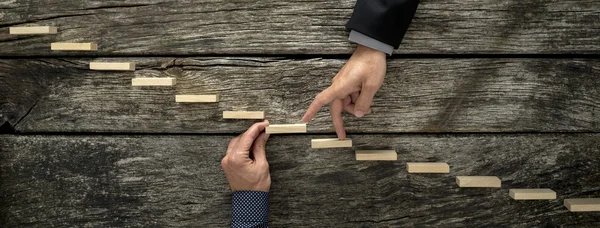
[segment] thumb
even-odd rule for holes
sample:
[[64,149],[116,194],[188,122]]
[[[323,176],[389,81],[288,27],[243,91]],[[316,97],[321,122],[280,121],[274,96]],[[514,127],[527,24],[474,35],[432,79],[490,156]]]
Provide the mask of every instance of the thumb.
[[373,100],[373,98],[379,88],[372,86],[366,86],[364,87],[363,87],[357,100],[355,104],[355,108],[354,113],[356,117],[360,118],[364,116],[369,110]]
[[267,163],[266,154],[265,146],[266,148],[266,143],[270,135],[263,132],[258,136],[254,142],[253,146],[252,151],[255,161],[256,162],[260,162],[260,163],[264,162]]
[[236,146],[236,152],[241,153],[246,157],[248,156],[248,152],[251,148],[253,144],[253,143],[260,134],[269,124],[269,123],[266,119],[265,121],[256,123],[251,126],[246,132],[241,135],[239,140]]

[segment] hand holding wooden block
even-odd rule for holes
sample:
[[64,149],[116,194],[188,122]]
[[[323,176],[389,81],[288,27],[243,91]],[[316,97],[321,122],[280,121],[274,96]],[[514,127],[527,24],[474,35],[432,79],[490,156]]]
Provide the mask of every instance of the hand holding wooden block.
[[459,186],[460,187],[476,187],[497,188],[501,187],[501,181],[498,177],[492,176],[457,176],[456,178],[456,182]]
[[96,51],[98,47],[97,44],[93,43],[51,43],[51,50],[66,51]]
[[556,192],[550,189],[546,188],[541,188],[539,189],[510,189],[509,192],[509,196],[514,199],[517,200],[549,200],[556,199]]
[[356,156],[356,160],[397,160],[397,154],[395,150],[356,150],[355,154]]
[[176,84],[176,79],[174,78],[133,78],[132,81],[132,86],[172,86]]
[[596,211],[600,211],[600,198],[574,198],[572,199],[565,199],[564,202],[565,207],[566,207],[572,212]]
[[181,103],[196,103],[194,102],[201,103],[208,103],[219,102],[219,95],[176,95],[176,102]]
[[93,70],[102,70],[121,71],[135,71],[135,63],[128,63],[108,62],[91,62],[90,65],[90,69]]
[[278,124],[274,124],[266,127],[266,133],[269,134],[277,134],[298,133],[306,133],[307,131],[307,125],[305,124],[282,124],[276,125]]
[[352,140],[350,139],[339,140],[338,138],[333,138],[329,139],[312,139],[311,142],[311,147],[314,148],[337,148],[348,147],[352,147]]
[[50,34],[57,34],[57,27],[51,26],[33,26],[29,27],[10,27],[9,32],[10,34],[15,35],[29,35]]
[[262,111],[223,111],[223,119],[264,119],[266,114]]
[[419,163],[409,162],[411,163],[407,163],[407,169],[409,173],[448,173],[450,172],[450,168],[448,164],[447,163],[439,162],[425,162]]

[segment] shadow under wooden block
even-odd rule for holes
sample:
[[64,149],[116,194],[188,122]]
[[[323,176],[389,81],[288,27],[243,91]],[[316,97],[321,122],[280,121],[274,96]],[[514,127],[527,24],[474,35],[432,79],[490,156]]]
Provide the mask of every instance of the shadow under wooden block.
[[397,160],[397,154],[395,150],[356,150],[355,155],[356,153],[356,160]]
[[223,119],[264,119],[265,115],[264,111],[223,111]]
[[176,95],[176,102],[181,103],[210,103],[219,102],[219,95],[217,94],[215,95]]
[[568,208],[570,212],[579,212],[596,211],[600,211],[600,198],[575,198],[571,199],[565,199],[564,202],[564,206]]
[[307,125],[305,124],[274,124],[266,127],[266,133],[269,134],[279,134],[298,133],[306,133],[307,131]]
[[58,30],[57,31],[57,27],[51,26],[33,26],[29,27],[10,27],[9,29],[9,33],[13,35],[33,35],[52,34],[57,34]]
[[337,148],[352,147],[352,140],[350,139],[339,140],[338,138],[329,138],[327,139],[312,139],[311,142],[311,147],[314,148]]
[[96,43],[51,43],[51,50],[62,51],[97,51],[98,47]]
[[135,71],[135,63],[124,62],[118,63],[120,62],[91,62],[90,65],[90,69],[93,70],[100,70],[119,71]]
[[407,163],[407,169],[409,173],[448,173],[450,172],[450,168],[448,164],[444,162],[419,162],[421,163],[414,162],[411,162]]
[[514,199],[517,200],[551,200],[556,199],[556,192],[550,189],[546,188],[541,188],[539,189],[510,189],[509,192],[509,196]]
[[492,176],[457,176],[456,179],[456,183],[457,183],[459,187],[472,187],[493,188],[500,188],[501,186],[501,181],[498,177]]
[[132,81],[132,86],[174,86],[176,83],[176,79],[174,78],[133,78]]

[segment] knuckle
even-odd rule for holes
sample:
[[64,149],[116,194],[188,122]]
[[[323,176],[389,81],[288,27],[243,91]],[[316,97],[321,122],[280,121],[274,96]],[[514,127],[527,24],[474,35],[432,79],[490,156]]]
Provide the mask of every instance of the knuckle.
[[260,168],[267,171],[268,173],[269,168],[269,166],[268,162],[265,162],[261,164]]
[[237,163],[237,158],[236,160],[235,156],[228,156],[227,161],[226,160],[227,164],[231,164],[234,165]]
[[221,160],[221,164],[222,168],[225,168],[227,166],[228,160],[227,156],[225,157]]

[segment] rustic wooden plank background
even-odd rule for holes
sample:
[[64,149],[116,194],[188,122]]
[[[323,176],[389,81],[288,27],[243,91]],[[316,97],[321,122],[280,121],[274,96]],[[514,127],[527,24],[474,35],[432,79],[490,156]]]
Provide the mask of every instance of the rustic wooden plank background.
[[[155,0],[58,1],[0,0],[0,134],[0,178],[0,227],[228,227],[230,220],[230,193],[219,163],[229,139],[249,126],[253,121],[223,121],[220,116],[223,110],[263,109],[272,123],[297,123],[314,95],[327,86],[353,49],[344,26],[351,14],[355,0],[213,0],[195,1]],[[310,138],[334,137],[326,107],[309,126],[309,135],[272,136],[267,148],[273,178],[270,224],[275,227],[600,227],[599,213],[570,213],[562,205],[563,198],[600,196],[600,83],[597,79],[600,71],[600,3],[588,0],[435,0],[423,0],[401,47],[389,61],[386,82],[377,95],[372,115],[358,119],[346,115],[346,125],[358,149],[394,149],[400,154],[397,162],[355,162],[352,149],[310,150]],[[527,202],[512,201],[508,196],[508,188],[547,187],[557,190],[558,200]],[[457,189],[454,180],[455,175],[497,175],[504,181],[501,189]],[[405,161],[446,161],[452,166],[452,174],[416,175],[406,173]],[[139,64],[137,72],[99,72],[87,70],[91,61],[133,61]],[[224,100],[217,104],[174,104],[174,94],[220,92]],[[9,26],[58,25],[60,34],[47,36],[8,36]],[[131,77],[177,77],[178,84],[171,88],[131,88]],[[49,42],[98,42],[99,52],[50,52]]]
[[[231,54],[331,54],[350,53],[353,45],[348,42],[344,26],[352,12],[355,0],[235,0],[178,1],[174,0],[116,0],[104,1],[13,0],[0,2],[0,56],[63,55],[132,55]],[[422,0],[412,25],[398,53],[424,53],[429,54],[452,53],[505,53],[509,54],[534,53],[556,54],[560,53],[599,54],[600,6],[596,0],[500,0]],[[30,24],[56,25],[60,27],[60,34],[53,36],[16,37],[7,35],[8,26]],[[101,50],[91,53],[50,52],[49,43],[58,41],[77,41],[98,42]]]
[[[315,59],[299,60],[275,58],[149,58],[116,59],[93,59],[92,61],[133,61],[139,63],[137,72],[101,72],[88,70],[91,59],[62,59],[0,60],[0,97],[6,100],[2,107],[3,119],[11,123],[20,132],[126,132],[179,133],[221,133],[244,132],[252,121],[222,120],[222,110],[264,110],[272,123],[297,123],[316,94],[330,84],[330,80],[346,61],[339,59]],[[600,61],[596,59],[403,59],[390,61],[386,81],[376,97],[372,114],[362,119],[346,116],[348,132],[513,132],[517,131],[562,132],[600,131],[600,81],[596,79],[600,72]],[[131,78],[142,76],[168,76],[177,78],[177,85],[172,88],[137,88],[131,86]],[[174,102],[175,94],[199,94],[220,93],[222,100],[217,104],[179,104]],[[309,125],[309,132],[334,132],[327,107]]]
[[[315,135],[273,136],[266,147],[273,177],[270,224],[274,227],[377,227],[385,226],[488,227],[520,226],[525,227],[591,227],[600,225],[597,213],[570,213],[562,204],[563,198],[596,196],[600,194],[600,136],[596,134],[481,134],[477,135],[351,135],[357,148],[378,148],[395,149],[399,154],[399,161],[372,162],[354,161],[353,149],[310,150],[310,141]],[[226,227],[230,218],[230,196],[226,179],[220,168],[220,161],[232,136],[5,136],[0,138],[1,212],[6,227],[87,227],[91,226],[104,227]],[[512,200],[508,195],[508,187],[550,187],[558,193],[558,200],[527,202]],[[495,175],[502,179],[504,188],[488,189],[459,189],[455,183],[455,175]],[[452,167],[451,174],[407,174],[406,161],[447,161]]]

